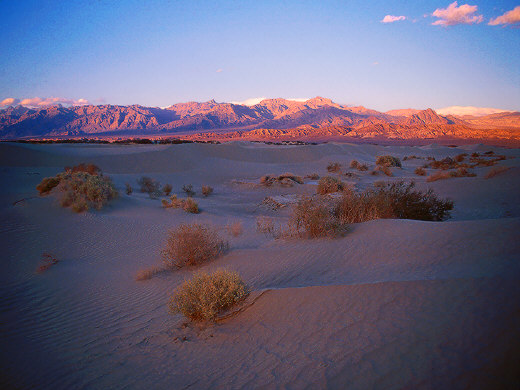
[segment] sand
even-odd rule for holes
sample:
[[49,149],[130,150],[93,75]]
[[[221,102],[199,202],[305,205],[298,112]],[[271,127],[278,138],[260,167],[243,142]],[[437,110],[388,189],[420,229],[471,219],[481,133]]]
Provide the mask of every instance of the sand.
[[[198,144],[166,145],[56,145],[0,144],[0,200],[2,260],[0,279],[0,388],[229,389],[358,389],[519,388],[520,306],[520,150],[476,145],[449,147],[434,145],[420,147],[337,144],[282,146],[234,142],[220,145]],[[456,178],[429,183],[412,172],[426,160],[406,160],[391,178],[358,172],[358,179],[344,179],[362,190],[377,180],[416,179],[418,188],[433,188],[440,196],[452,198],[456,204],[449,221],[378,220],[353,225],[342,239],[280,240],[256,232],[256,217],[269,215],[278,223],[286,222],[291,207],[272,210],[260,204],[267,195],[282,199],[315,192],[315,184],[266,188],[238,183],[255,183],[263,174],[326,174],[327,163],[338,160],[345,168],[353,158],[373,166],[377,155],[441,157],[491,150],[512,157],[498,164],[512,168],[490,179],[483,178],[492,167],[475,168],[478,177]],[[168,314],[167,301],[175,287],[191,276],[195,269],[162,273],[146,281],[134,281],[137,270],[162,264],[160,254],[168,230],[182,223],[201,222],[221,227],[240,220],[244,231],[238,238],[221,232],[232,244],[229,253],[198,269],[210,271],[221,267],[238,271],[254,292],[241,312],[210,326],[188,324],[182,316]],[[78,214],[60,207],[54,196],[38,197],[35,187],[42,179],[80,162],[94,162],[112,177],[122,195],[103,210]],[[158,201],[138,192],[136,180],[145,174],[172,185],[180,196],[182,184],[193,183],[202,213],[194,216],[177,209],[163,209]],[[45,251],[54,254],[60,262],[41,275],[35,272]],[[200,197],[200,186],[211,185],[216,191],[209,198]],[[124,183],[132,183],[135,193],[126,196]]]

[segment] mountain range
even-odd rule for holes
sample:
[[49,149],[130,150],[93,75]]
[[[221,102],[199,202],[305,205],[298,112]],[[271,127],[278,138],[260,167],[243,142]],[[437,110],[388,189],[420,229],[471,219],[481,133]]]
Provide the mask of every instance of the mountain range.
[[219,103],[215,101],[179,103],[164,108],[139,106],[93,105],[65,107],[60,105],[50,106],[34,109],[21,106],[12,106],[0,111],[0,139],[14,139],[32,137],[124,136],[180,135],[198,138],[255,139],[301,138],[306,139],[338,138],[345,137],[355,139],[416,139],[435,138],[520,140],[520,112],[505,112],[478,117],[441,116],[431,109],[421,110],[407,109],[381,112],[360,106],[341,105],[321,96],[303,102],[283,99],[266,99],[252,106],[228,103]]

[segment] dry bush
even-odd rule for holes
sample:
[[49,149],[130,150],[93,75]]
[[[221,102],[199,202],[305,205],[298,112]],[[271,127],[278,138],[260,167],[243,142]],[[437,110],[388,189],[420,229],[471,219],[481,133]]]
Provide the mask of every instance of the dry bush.
[[183,185],[182,189],[188,196],[189,197],[193,197],[195,195],[195,191],[193,191],[193,185],[191,184],[186,184],[188,185]]
[[151,178],[146,176],[143,176],[137,181],[140,187],[140,191],[143,193],[148,193],[149,197],[153,199],[155,199],[161,196],[162,192],[160,188],[160,183],[154,179]]
[[304,177],[306,179],[315,180],[319,180],[320,176],[316,173],[311,173],[313,174],[309,174]]
[[426,174],[426,173],[425,169],[421,167],[417,167],[414,172],[416,173],[414,174],[421,176],[425,176]]
[[422,159],[422,157],[419,157],[415,155],[411,155],[409,156],[405,156],[403,159],[403,161],[415,159]]
[[264,234],[268,235],[273,236],[277,235],[277,230],[275,227],[274,222],[272,218],[267,216],[259,216],[261,217],[257,217],[256,221],[257,231]]
[[185,201],[184,199],[182,206],[183,210],[189,213],[197,214],[200,212],[198,206],[197,202],[192,199],[194,198],[188,197]]
[[376,160],[376,165],[380,166],[389,167],[402,167],[400,159],[396,157],[389,155],[386,155],[382,156],[378,156]]
[[228,233],[234,237],[238,237],[238,236],[242,235],[243,231],[243,227],[242,222],[238,221],[234,221],[226,225],[226,229]]
[[373,176],[376,176],[380,174],[380,171],[376,169],[373,170],[369,173]]
[[477,175],[469,171],[464,167],[460,167],[455,170],[449,171],[440,171],[433,174],[427,177],[427,182],[432,182],[451,178],[460,177],[474,177]]
[[465,153],[461,153],[463,154],[460,154],[454,157],[455,162],[461,163],[460,162],[464,161],[465,157],[469,154]]
[[332,162],[327,165],[327,171],[332,173],[339,172],[341,168],[341,164],[337,162]]
[[407,183],[402,182],[389,183],[377,189],[369,189],[360,194],[356,193],[345,193],[336,205],[334,213],[341,223],[356,223],[374,219],[389,218],[411,219],[433,221],[440,221],[449,217],[449,212],[453,207],[453,202],[449,200],[442,200],[438,199],[431,189],[425,192],[414,190],[415,182]]
[[487,179],[494,177],[510,169],[510,167],[495,167],[488,171],[487,174],[484,176],[486,180]]
[[357,171],[368,171],[368,166],[365,164],[360,164],[357,169],[359,170]]
[[206,197],[212,194],[213,193],[213,189],[212,187],[207,185],[203,185],[201,189],[201,192],[204,197]]
[[275,184],[279,184],[283,187],[291,187],[295,184],[303,184],[304,182],[302,177],[295,175],[291,173],[285,173],[279,176],[265,175],[260,178],[260,184],[267,186],[271,186]]
[[338,179],[334,177],[330,176],[325,176],[320,179],[318,183],[317,189],[317,193],[322,195],[330,193],[339,192],[345,190],[345,184]]
[[170,184],[165,184],[162,189],[162,192],[167,196],[169,196],[170,195],[173,188],[172,187]]
[[83,163],[81,163],[77,165],[72,167],[66,166],[64,169],[65,172],[74,173],[78,172],[82,172],[87,173],[91,175],[97,175],[101,174],[101,169],[97,166],[96,165],[91,163],[87,164]]
[[350,168],[355,169],[357,169],[359,167],[360,163],[356,160],[352,160],[350,163]]
[[163,270],[159,267],[155,266],[140,270],[136,273],[135,278],[136,281],[142,281],[151,279],[154,276],[162,271]]
[[293,211],[290,217],[288,227],[288,235],[304,238],[333,237],[341,235],[347,228],[344,224],[339,223],[332,210],[331,204],[320,198],[303,197],[293,208]]
[[47,177],[42,180],[36,187],[36,188],[39,192],[40,195],[45,195],[50,193],[60,182],[60,176],[55,176],[57,177]]
[[490,150],[485,152],[484,151],[484,155],[491,155],[495,154],[494,151]]
[[183,203],[183,201],[179,199],[178,199],[176,194],[174,194],[170,196],[169,201],[165,199],[162,199],[162,206],[166,208],[178,208],[182,207]]
[[476,158],[480,156],[480,154],[476,152],[472,153],[471,156],[472,158]]
[[180,268],[186,266],[193,266],[202,264],[218,257],[227,251],[229,247],[227,241],[221,240],[216,229],[209,226],[194,223],[190,225],[184,224],[175,229],[169,231],[165,248],[162,252],[163,258],[165,263],[168,268]]
[[385,175],[390,177],[394,175],[393,174],[391,170],[388,166],[381,165],[377,165],[379,166],[376,166],[375,171],[378,171],[384,173]]
[[55,188],[61,193],[61,197],[60,202],[63,207],[70,207],[77,212],[85,211],[92,207],[100,210],[110,200],[116,198],[118,194],[110,178],[102,175],[98,170],[95,175],[80,170],[75,172],[70,167],[70,169],[55,176],[50,178],[45,178],[38,184],[37,188],[41,195],[47,194]]
[[127,195],[128,195],[132,194],[133,190],[130,184],[129,183],[125,183],[125,191]]
[[471,167],[491,166],[495,165],[497,160],[496,159],[488,160],[481,158],[473,158],[470,160],[472,164]]
[[169,308],[172,313],[181,313],[189,319],[193,321],[214,321],[219,313],[224,312],[247,297],[249,293],[249,289],[241,278],[238,273],[224,270],[218,270],[210,274],[200,272],[196,273],[192,279],[185,282],[175,290],[168,303]]

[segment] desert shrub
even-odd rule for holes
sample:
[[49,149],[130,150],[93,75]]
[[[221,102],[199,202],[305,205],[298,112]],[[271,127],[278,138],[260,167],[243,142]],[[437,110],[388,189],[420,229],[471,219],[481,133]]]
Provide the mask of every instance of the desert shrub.
[[360,163],[356,160],[352,160],[350,163],[350,168],[355,169],[357,169],[359,167]]
[[378,156],[376,160],[376,165],[388,167],[402,167],[401,162],[399,158],[389,155],[385,155],[383,156]]
[[362,222],[373,219],[386,218],[414,219],[418,220],[435,221],[441,221],[449,217],[449,212],[453,207],[453,202],[450,200],[444,200],[438,199],[431,188],[425,192],[415,190],[415,182],[407,183],[402,182],[389,183],[377,189],[369,189],[360,194],[354,193],[345,193],[337,204],[334,212],[341,223],[351,223]]
[[490,150],[485,152],[484,151],[484,155],[493,155],[494,153],[494,151]]
[[490,170],[487,173],[484,177],[486,178],[484,179],[489,179],[498,175],[510,169],[510,167],[495,167]]
[[361,164],[357,167],[358,171],[366,171],[368,170],[368,166],[365,164]]
[[309,174],[305,176],[306,179],[315,180],[319,180],[320,176],[316,173],[311,173],[313,174]]
[[234,222],[227,224],[226,227],[227,232],[234,237],[238,237],[238,236],[242,235],[243,231],[243,227],[241,222],[239,221],[234,221]]
[[304,184],[302,177],[295,175],[291,173],[285,173],[278,176],[269,175],[265,175],[260,178],[260,184],[267,186],[271,186],[275,184],[278,184],[284,187],[291,187],[295,184]]
[[118,196],[118,194],[110,178],[105,176],[98,172],[94,175],[83,171],[72,172],[72,168],[67,171],[60,173],[55,177],[49,178],[44,178],[40,184],[36,187],[41,194],[47,194],[55,188],[61,193],[61,197],[60,202],[63,207],[71,207],[74,211],[79,212],[85,211],[92,207],[100,209],[110,200]]
[[60,182],[61,177],[59,176],[55,176],[57,177],[47,177],[42,180],[36,187],[36,188],[39,192],[40,195],[45,195],[51,192]]
[[43,253],[42,255],[41,262],[42,264],[37,268],[36,272],[38,273],[42,273],[46,271],[59,262],[59,260],[53,255],[49,253]]
[[68,167],[68,166],[64,168],[65,172],[75,173],[77,172],[81,172],[88,173],[91,175],[97,175],[101,174],[101,169],[97,166],[96,165],[91,163],[87,164],[83,163],[81,163],[76,166],[70,167]]
[[194,198],[188,197],[187,199],[183,201],[182,206],[183,210],[189,213],[197,214],[200,212],[198,206],[197,202],[192,199]]
[[228,247],[228,243],[220,239],[217,230],[209,226],[198,224],[184,224],[175,229],[169,231],[165,248],[162,252],[163,258],[165,263],[168,268],[180,268],[186,266],[193,266],[201,264],[216,258],[227,251]]
[[322,195],[330,193],[339,192],[344,190],[345,186],[343,182],[336,178],[331,176],[325,176],[320,179],[318,183],[317,189],[317,193]]
[[373,170],[369,173],[373,176],[376,176],[380,174],[380,171],[376,169]]
[[327,171],[332,173],[339,172],[341,168],[341,164],[337,162],[332,162],[327,165]]
[[425,169],[421,167],[417,167],[414,172],[416,173],[414,174],[421,176],[425,176],[426,174],[426,173]]
[[460,167],[455,170],[449,171],[440,171],[433,174],[427,177],[426,181],[428,182],[432,182],[451,178],[460,177],[473,177],[477,175],[469,171],[464,167]]
[[160,183],[154,179],[151,178],[146,176],[142,176],[138,181],[138,183],[140,187],[140,191],[143,193],[148,193],[149,197],[153,199],[155,199],[159,197],[162,193],[162,192],[160,188]]
[[375,171],[381,172],[385,174],[385,175],[390,177],[394,175],[393,174],[391,170],[388,166],[382,165],[378,165],[377,167],[376,165]]
[[415,159],[422,159],[422,157],[419,157],[415,155],[411,155],[409,156],[405,156],[403,159],[403,161]]
[[256,222],[257,231],[264,234],[274,236],[276,235],[276,230],[273,219],[271,217],[265,216],[259,216],[261,217],[257,217]]
[[305,238],[332,237],[338,236],[345,230],[346,226],[340,224],[332,211],[331,205],[323,199],[319,199],[308,197],[303,197],[293,208],[289,221],[289,235]]
[[165,199],[163,199],[161,200],[162,204],[163,207],[168,208],[178,208],[182,207],[183,201],[179,199],[178,199],[176,194],[174,194],[170,196],[169,201]]
[[165,184],[162,189],[162,192],[167,196],[169,196],[170,195],[173,188],[172,187],[170,184]]
[[454,157],[455,162],[461,163],[460,162],[464,161],[464,160],[467,155],[467,153],[463,153],[461,154],[460,154]]
[[130,184],[129,183],[125,183],[125,191],[127,195],[128,195],[132,194],[133,190]]
[[182,190],[189,196],[187,197],[191,197],[195,195],[195,191],[193,191],[193,185],[191,184],[185,184],[187,185],[183,185]]
[[207,185],[203,185],[201,189],[201,191],[202,195],[206,197],[212,194],[213,193],[213,189],[212,187]]
[[225,311],[246,298],[249,293],[249,289],[241,278],[238,273],[224,270],[218,270],[210,274],[200,272],[196,273],[192,279],[185,282],[175,290],[168,303],[169,308],[172,313],[181,313],[189,319],[193,321],[212,321],[216,319],[217,315]]
[[471,156],[472,158],[476,158],[480,156],[480,154],[476,152],[472,153]]

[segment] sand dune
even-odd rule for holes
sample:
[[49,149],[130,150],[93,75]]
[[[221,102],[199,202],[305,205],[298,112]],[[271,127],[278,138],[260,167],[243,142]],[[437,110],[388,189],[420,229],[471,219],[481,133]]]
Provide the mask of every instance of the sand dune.
[[[0,144],[0,196],[2,265],[0,276],[1,388],[148,388],[224,388],[351,389],[518,388],[520,381],[516,368],[519,357],[520,244],[517,237],[520,226],[520,150],[473,145],[455,148],[432,145],[424,147],[336,144],[281,146],[233,142],[220,145],[190,144],[162,146]],[[483,177],[492,167],[475,168],[476,177],[457,178],[428,183],[413,171],[426,160],[406,160],[391,178],[360,173],[357,179],[348,179],[360,190],[379,180],[416,179],[419,188],[432,187],[441,196],[454,199],[453,218],[445,222],[379,220],[352,225],[348,234],[341,239],[277,240],[256,232],[256,216],[268,215],[281,224],[287,220],[289,208],[273,211],[259,205],[266,196],[313,193],[316,186],[310,183],[289,188],[244,187],[236,181],[253,182],[265,173],[326,174],[326,163],[339,160],[345,167],[353,159],[373,166],[376,155],[452,157],[463,152],[491,150],[512,157],[498,164],[512,168],[488,180]],[[229,238],[231,251],[201,269],[227,268],[238,271],[259,297],[243,311],[208,328],[186,323],[180,315],[169,315],[166,303],[174,288],[191,276],[193,269],[159,274],[149,281],[137,282],[133,278],[138,269],[161,264],[160,251],[169,229],[182,223],[198,221],[221,226],[233,221],[242,222],[244,235]],[[35,187],[42,179],[78,162],[94,162],[113,178],[122,196],[102,210],[76,214],[60,207],[54,196],[38,197]],[[136,191],[130,197],[124,193],[124,182],[130,182],[137,191],[136,180],[144,174],[172,184],[178,195],[183,184],[192,183],[198,192],[202,183],[215,187],[215,194],[207,198],[195,196],[203,213],[194,216],[177,209],[162,209],[160,202]],[[44,274],[35,274],[42,252],[51,252],[61,261]]]

